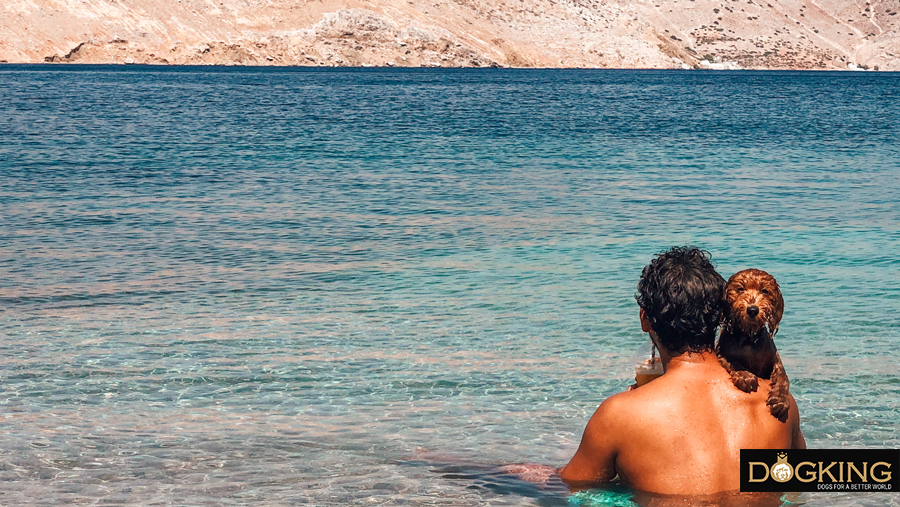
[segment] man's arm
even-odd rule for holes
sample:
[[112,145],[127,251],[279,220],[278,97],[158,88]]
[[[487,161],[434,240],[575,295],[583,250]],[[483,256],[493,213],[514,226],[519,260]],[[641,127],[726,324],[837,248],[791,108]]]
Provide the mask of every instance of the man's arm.
[[791,426],[792,436],[791,434],[792,449],[806,449],[805,439],[800,428],[800,421],[799,410],[796,402],[792,395],[788,393],[790,399],[789,418]]
[[595,412],[588,423],[583,435],[581,443],[576,453],[567,465],[559,470],[562,480],[568,483],[587,483],[608,482],[616,477],[615,460],[618,450],[618,429],[616,428],[617,412],[615,408],[616,403],[613,397],[603,402]]

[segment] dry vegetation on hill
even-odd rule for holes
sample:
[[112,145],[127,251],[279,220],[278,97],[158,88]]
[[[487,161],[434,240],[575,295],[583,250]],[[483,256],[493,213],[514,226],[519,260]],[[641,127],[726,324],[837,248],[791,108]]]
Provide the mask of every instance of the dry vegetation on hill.
[[849,63],[884,70],[900,70],[900,5],[897,1],[795,0],[213,0],[4,0],[0,5],[0,62],[48,62],[353,66],[463,66],[666,68],[696,67],[702,59],[733,61],[748,69],[846,69]]

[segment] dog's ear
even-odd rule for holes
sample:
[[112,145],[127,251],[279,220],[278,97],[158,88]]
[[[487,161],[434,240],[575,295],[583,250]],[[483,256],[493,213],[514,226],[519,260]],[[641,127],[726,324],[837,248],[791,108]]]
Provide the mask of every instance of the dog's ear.
[[768,316],[767,322],[771,336],[774,337],[777,332],[784,310],[784,300],[777,281],[773,278],[770,279],[771,285],[769,288],[772,300],[772,310]]
[[721,327],[720,332],[730,331],[731,313],[733,311],[732,306],[732,302],[729,298],[728,284],[722,289],[722,296],[719,302],[720,308],[720,313],[717,327]]

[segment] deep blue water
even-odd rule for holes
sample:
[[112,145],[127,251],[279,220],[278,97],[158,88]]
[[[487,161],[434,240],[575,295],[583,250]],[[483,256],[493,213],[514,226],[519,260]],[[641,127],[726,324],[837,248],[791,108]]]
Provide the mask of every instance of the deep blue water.
[[[600,400],[627,387],[642,337],[633,296],[640,270],[656,253],[673,245],[696,244],[710,251],[724,277],[747,266],[765,269],[779,279],[787,304],[778,339],[809,447],[900,447],[900,285],[900,75],[887,73],[385,69],[315,69],[2,65],[0,73],[0,505],[100,502],[139,505],[567,505],[562,485],[536,486],[496,474],[496,465],[526,461],[561,466],[573,454],[585,424]],[[812,494],[807,505],[899,505],[897,494]]]

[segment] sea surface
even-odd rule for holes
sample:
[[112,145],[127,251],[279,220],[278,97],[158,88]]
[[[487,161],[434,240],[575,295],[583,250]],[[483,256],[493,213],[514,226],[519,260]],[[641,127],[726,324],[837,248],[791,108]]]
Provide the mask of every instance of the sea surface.
[[[754,266],[776,276],[787,304],[777,341],[800,409],[807,444],[817,448],[900,448],[900,75],[887,73],[448,69],[347,69],[1,65],[0,70],[0,505],[422,505],[455,506],[570,505],[586,501],[556,481],[534,484],[503,473],[500,466],[528,462],[561,467],[571,456],[596,405],[632,383],[634,361],[647,340],[640,330],[634,294],[640,271],[655,254],[673,245],[697,245],[709,251],[723,276]],[[805,494],[809,506],[900,505],[897,493]],[[630,492],[612,488],[589,499],[593,505],[626,505]]]

